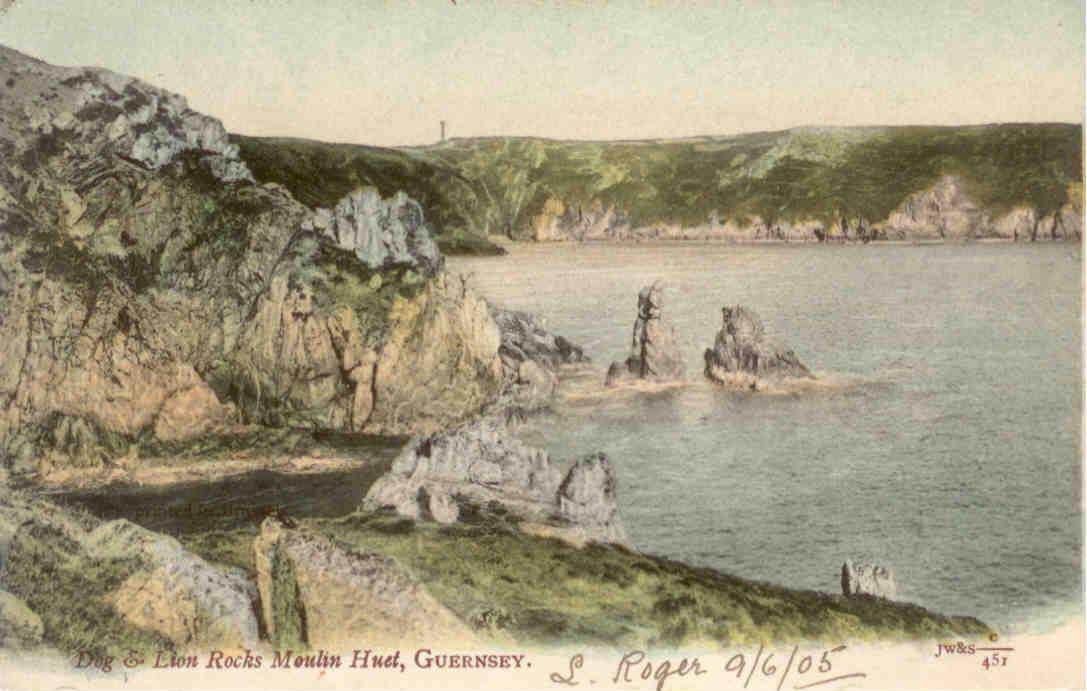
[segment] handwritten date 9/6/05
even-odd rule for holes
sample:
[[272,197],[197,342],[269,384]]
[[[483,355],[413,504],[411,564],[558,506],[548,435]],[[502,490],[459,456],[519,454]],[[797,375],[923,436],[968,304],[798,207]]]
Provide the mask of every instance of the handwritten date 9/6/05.
[[[843,645],[813,653],[801,654],[799,646],[794,646],[787,656],[768,651],[761,644],[754,655],[739,653],[732,655],[721,669],[707,668],[697,657],[689,658],[650,660],[644,651],[637,650],[625,653],[608,679],[612,684],[628,686],[643,682],[658,691],[663,691],[667,682],[673,678],[696,677],[712,673],[733,676],[747,690],[753,681],[776,683],[776,691],[783,689],[787,679],[792,675],[794,691],[811,688],[846,680],[866,677],[866,673],[835,673],[833,656],[847,648]],[[575,654],[570,658],[568,668],[564,673],[552,673],[549,678],[553,683],[565,686],[578,686],[584,681],[595,685],[595,679],[582,680],[580,671],[584,665],[583,654]]]

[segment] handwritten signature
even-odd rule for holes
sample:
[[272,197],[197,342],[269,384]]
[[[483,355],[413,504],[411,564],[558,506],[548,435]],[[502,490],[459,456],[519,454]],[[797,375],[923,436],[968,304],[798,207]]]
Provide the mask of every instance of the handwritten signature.
[[[775,659],[777,654],[760,645],[753,659],[743,653],[737,653],[731,656],[719,673],[734,675],[744,689],[748,689],[753,679],[760,680],[777,681],[776,691],[781,691],[792,673],[794,680],[794,691],[802,690],[851,679],[866,678],[863,672],[835,673],[833,656],[845,650],[846,646],[842,645],[813,653],[801,653],[799,646],[793,646],[783,667]],[[610,678],[612,684],[635,684],[639,682],[653,683],[656,691],[662,691],[668,681],[674,678],[695,677],[712,673],[714,669],[708,668],[696,657],[690,658],[650,660],[645,651],[635,650],[623,654]],[[552,672],[549,677],[554,684],[565,686],[578,686],[583,680],[584,656],[579,653],[570,657],[566,672]],[[596,680],[588,679],[592,685]],[[786,658],[782,654],[778,660]]]

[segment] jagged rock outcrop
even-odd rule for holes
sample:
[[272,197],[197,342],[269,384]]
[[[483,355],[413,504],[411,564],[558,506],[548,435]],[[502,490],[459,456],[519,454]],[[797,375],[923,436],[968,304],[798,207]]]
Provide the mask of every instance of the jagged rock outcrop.
[[475,639],[470,629],[392,559],[381,555],[348,549],[325,537],[285,527],[279,520],[270,517],[265,520],[253,546],[263,622],[269,638],[280,650],[299,645],[317,648],[364,641],[369,645],[393,645],[404,642],[470,643]]
[[0,46],[0,81],[7,85],[0,107],[0,422],[0,465],[31,476],[66,466],[103,465],[147,442],[175,442],[228,431],[239,424],[284,425],[333,430],[420,433],[472,416],[497,399],[503,385],[497,329],[481,300],[447,280],[420,206],[401,194],[384,201],[371,189],[351,193],[332,211],[312,213],[277,184],[257,185],[218,121],[187,109],[184,98],[105,70],[55,67]]
[[841,575],[841,583],[843,594],[847,596],[862,595],[870,595],[893,600],[897,595],[897,588],[893,573],[887,568],[877,565],[865,563],[854,564],[851,560],[847,560],[842,566]]
[[1019,241],[1056,240],[1079,240],[1082,236],[1083,217],[1082,211],[1078,210],[1071,204],[1066,204],[1055,213],[1040,218],[1035,209],[1020,207],[1016,208],[997,219],[993,224],[993,236]]
[[464,285],[440,273],[413,298],[396,300],[390,311],[390,326],[377,359],[372,388],[376,405],[364,429],[368,432],[394,434],[435,432],[481,411],[498,398],[505,384],[505,376],[498,352],[501,336],[485,302]]
[[577,460],[572,465],[560,485],[557,493],[560,517],[576,526],[592,527],[591,529],[581,528],[581,539],[590,538],[594,531],[608,539],[599,541],[626,543],[626,537],[620,521],[615,501],[616,482],[610,462],[603,453],[595,453]]
[[463,505],[468,504],[485,509],[494,502],[520,520],[548,528],[555,534],[577,544],[590,541],[626,544],[626,539],[615,499],[616,482],[610,463],[602,453],[576,461],[564,475],[545,451],[527,446],[512,436],[498,423],[488,418],[450,431],[415,440],[395,459],[392,469],[372,486],[362,506],[368,509],[391,507],[402,515],[415,519],[452,523],[458,520]]
[[930,189],[910,195],[882,224],[888,237],[900,239],[960,239],[973,238],[991,234],[991,220],[988,213],[978,206],[965,191],[960,180],[954,176],[944,176]]
[[748,389],[757,390],[765,380],[792,378],[814,378],[810,371],[801,363],[792,350],[766,336],[762,322],[754,312],[739,305],[722,308],[723,325],[717,335],[714,347],[704,352],[705,376],[716,383]]
[[402,191],[387,199],[383,199],[374,187],[366,187],[347,195],[331,210],[318,208],[309,226],[332,239],[339,247],[353,252],[370,269],[386,269],[401,265],[416,267],[424,274],[432,275],[442,268],[444,261],[433,238],[433,231],[425,221],[422,207]]
[[630,354],[626,361],[612,363],[606,376],[606,385],[611,386],[628,380],[674,381],[682,380],[685,375],[685,368],[673,325],[664,315],[664,286],[657,282],[640,290],[638,298],[638,315],[634,323]]
[[582,348],[562,337],[549,332],[538,318],[525,312],[504,309],[489,304],[491,314],[498,326],[501,337],[499,353],[508,383],[503,396],[492,408],[492,412],[511,418],[546,408],[550,404],[558,383],[557,370],[562,365],[589,362]]
[[240,571],[217,567],[184,549],[175,539],[143,529],[123,519],[101,523],[90,519],[76,519],[40,500],[22,500],[9,498],[0,505],[0,526],[17,526],[6,539],[5,553],[0,576],[0,584],[44,616],[48,609],[53,617],[81,616],[81,610],[69,611],[75,603],[64,601],[63,593],[87,599],[80,606],[103,607],[132,629],[151,632],[179,647],[251,648],[259,640],[254,606],[256,590]]
[[[252,181],[251,173],[238,156],[238,147],[230,142],[221,122],[189,109],[185,98],[129,77],[98,68],[67,68],[48,65],[0,45],[0,68],[9,83],[0,121],[0,139],[8,143],[23,138],[28,131],[39,136],[37,150],[23,151],[23,155],[43,155],[49,147],[76,149],[84,158],[117,156],[151,170],[160,170],[174,161],[184,152],[197,152],[208,164],[214,177],[225,182]],[[72,226],[78,225],[89,208],[78,189],[66,188],[64,209]]]
[[258,630],[253,612],[254,593],[251,582],[239,571],[213,567],[201,558],[188,552],[173,538],[152,532],[122,519],[103,524],[89,533],[86,540],[88,557],[97,560],[137,560],[142,566],[125,579],[118,588],[107,595],[105,601],[134,626],[155,631],[179,645],[217,645],[234,648],[252,647],[258,641]]
[[504,361],[519,362],[530,360],[542,365],[553,368],[565,364],[571,364],[589,361],[582,348],[572,343],[561,335],[556,335],[548,331],[540,319],[526,312],[505,309],[490,305],[490,312],[499,328],[502,340],[499,352]]
[[913,194],[880,225],[882,234],[891,239],[938,239],[961,240],[993,237],[1021,241],[1079,239],[1082,235],[1082,212],[1068,202],[1055,212],[1041,215],[1033,208],[1018,207],[994,220],[990,211],[979,206],[969,195],[962,180],[956,176],[949,175],[943,177],[929,189]]
[[[702,223],[684,224],[676,222],[660,222],[643,225],[632,224],[624,213],[614,207],[595,200],[587,204],[566,204],[558,198],[550,197],[538,212],[529,218],[526,231],[516,237],[542,242],[579,240],[602,241],[712,240],[741,243],[779,242],[811,242],[824,239],[836,233],[819,220],[767,220],[758,216],[748,219],[730,219],[713,212]],[[856,239],[847,226],[841,232],[843,238]]]

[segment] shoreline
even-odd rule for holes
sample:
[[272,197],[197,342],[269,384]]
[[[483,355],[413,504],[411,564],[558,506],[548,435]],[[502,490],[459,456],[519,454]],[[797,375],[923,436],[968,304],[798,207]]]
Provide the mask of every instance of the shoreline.
[[[644,245],[661,246],[676,245],[741,246],[863,246],[867,245],[884,246],[935,246],[1004,245],[1041,246],[1058,245],[1082,246],[1082,240],[1044,239],[1031,242],[999,237],[964,239],[874,240],[867,242],[851,240],[832,241],[802,240],[793,241],[772,239],[760,240],[739,240],[728,238],[632,238],[612,239],[594,238],[590,239],[512,240],[503,236],[488,236],[488,240],[508,251],[525,247],[549,247],[578,245],[601,246],[639,246]],[[487,255],[451,255],[455,258]],[[501,257],[507,254],[489,256]]]

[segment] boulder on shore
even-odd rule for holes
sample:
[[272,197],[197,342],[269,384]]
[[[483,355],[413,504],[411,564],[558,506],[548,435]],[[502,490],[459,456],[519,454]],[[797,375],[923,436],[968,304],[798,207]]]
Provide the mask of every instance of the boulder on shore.
[[373,509],[392,507],[400,514],[416,520],[432,520],[447,524],[456,522],[460,517],[462,508],[469,505],[487,510],[496,505],[521,521],[535,525],[521,526],[551,534],[575,544],[594,542],[627,544],[615,499],[616,481],[609,460],[602,454],[593,454],[574,463],[566,473],[561,472],[545,451],[524,445],[493,419],[483,419],[453,430],[415,439],[395,460],[392,469],[372,486],[364,501],[364,508]]
[[270,517],[264,520],[254,546],[262,619],[269,638],[277,646],[331,647],[339,643],[364,641],[370,644],[393,644],[406,641],[465,643],[475,640],[471,630],[390,557],[345,548],[326,537],[288,528],[276,518]]
[[854,564],[850,559],[842,565],[841,576],[842,593],[847,596],[864,595],[870,595],[887,599],[894,599],[897,595],[897,588],[893,572],[888,568],[874,564],[864,563]]
[[659,281],[641,289],[638,298],[638,314],[633,327],[630,356],[623,362],[613,362],[608,371],[605,384],[610,387],[623,381],[642,380],[665,381],[679,381],[685,377],[685,369],[674,327],[664,315],[664,287]]
[[807,367],[802,364],[792,350],[765,335],[763,324],[756,313],[740,305],[722,307],[723,325],[717,335],[714,347],[705,351],[705,376],[711,381],[724,385],[755,390],[759,389],[764,380],[791,378],[815,379]]

